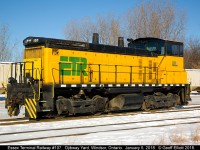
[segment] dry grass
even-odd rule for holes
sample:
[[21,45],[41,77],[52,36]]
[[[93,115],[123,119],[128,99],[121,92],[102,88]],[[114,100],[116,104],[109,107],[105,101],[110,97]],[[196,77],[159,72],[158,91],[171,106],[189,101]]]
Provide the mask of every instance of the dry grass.
[[167,136],[164,135],[160,136],[160,137],[155,139],[152,144],[153,145],[168,145],[166,138],[166,137]]
[[200,124],[192,131],[191,129],[191,136],[190,134],[188,135],[186,130],[185,134],[183,131],[185,131],[185,130],[177,126],[175,126],[175,128],[171,131],[165,135],[164,134],[154,139],[154,142],[153,140],[152,145],[183,145],[191,143],[196,144],[200,144]]
[[183,143],[187,142],[187,136],[184,134],[182,129],[177,127],[172,131],[172,133],[169,137],[169,138],[171,142],[171,144],[178,145],[185,144]]
[[168,135],[170,136],[163,135],[157,138],[153,141],[152,145],[183,145],[188,143],[189,142],[193,142],[195,144],[199,144],[200,142],[200,125],[199,125],[194,129],[195,130],[191,132],[191,136],[186,134],[186,133],[183,132],[183,129],[177,127],[174,129],[173,130],[171,134]]
[[166,142],[164,134],[163,136],[161,136],[158,142],[158,145],[166,145]]
[[191,140],[194,141],[192,142],[196,144],[199,143],[200,139],[200,126],[199,126],[196,128],[195,129],[192,133],[191,136]]

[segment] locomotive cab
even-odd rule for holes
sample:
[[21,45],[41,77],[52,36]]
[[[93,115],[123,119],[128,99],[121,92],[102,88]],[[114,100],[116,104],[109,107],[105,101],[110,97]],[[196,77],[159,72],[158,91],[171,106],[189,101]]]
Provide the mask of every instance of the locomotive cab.
[[131,39],[127,39],[129,43],[128,42],[128,47],[144,50],[146,50],[158,55],[178,56],[183,56],[183,43],[179,42],[171,41],[155,38],[140,38],[135,40]]

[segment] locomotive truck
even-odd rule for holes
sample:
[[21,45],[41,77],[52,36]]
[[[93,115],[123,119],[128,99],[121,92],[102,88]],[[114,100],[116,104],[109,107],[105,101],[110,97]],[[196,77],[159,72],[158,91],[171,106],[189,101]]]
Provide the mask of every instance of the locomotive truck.
[[11,71],[7,86],[7,96],[5,106],[8,110],[8,115],[15,116],[19,114],[21,105],[25,105],[25,116],[34,119],[45,117],[53,117],[61,115],[67,116],[81,114],[92,114],[140,109],[145,110],[167,107],[186,104],[190,99],[190,89],[187,80],[187,74],[184,69],[183,48],[183,43],[155,38],[148,37],[135,39],[127,39],[128,43],[128,47],[124,47],[124,37],[118,37],[118,46],[99,44],[99,35],[94,33],[91,43],[76,41],[39,37],[27,37],[23,42],[25,47],[24,54],[24,58],[23,62],[19,62],[11,63]]

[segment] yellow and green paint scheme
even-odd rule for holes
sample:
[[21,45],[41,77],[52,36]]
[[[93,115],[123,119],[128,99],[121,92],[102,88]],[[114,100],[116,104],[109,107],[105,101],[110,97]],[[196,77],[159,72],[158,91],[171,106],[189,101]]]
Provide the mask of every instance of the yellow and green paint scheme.
[[[24,96],[24,104],[26,108],[26,112],[30,118],[36,119],[39,113],[44,107],[47,111],[48,108],[52,109],[55,105],[56,98],[61,94],[65,95],[67,91],[67,88],[62,93],[58,92],[59,88],[66,87],[65,85],[71,85],[70,88],[77,87],[72,85],[83,85],[80,87],[87,87],[87,85],[101,85],[117,85],[114,87],[119,87],[122,85],[129,87],[137,85],[140,87],[144,85],[151,85],[152,87],[162,85],[166,86],[173,85],[177,85],[181,90],[187,83],[187,75],[184,69],[184,60],[182,56],[158,55],[154,56],[136,55],[130,55],[118,53],[114,53],[95,51],[88,49],[87,50],[64,48],[50,47],[43,45],[25,47],[24,54],[24,66],[25,76],[29,75],[34,79],[35,85],[33,85],[31,81],[27,81],[30,83],[28,89],[33,92],[31,96]],[[14,110],[8,103],[7,108]],[[40,104],[48,100],[48,104]],[[58,87],[56,92],[54,87]]]
[[[159,56],[153,57],[139,56],[123,55],[115,54],[101,53],[86,51],[79,51],[63,49],[57,49],[41,47],[38,47],[36,52],[30,53],[34,51],[30,48],[25,50],[25,57],[24,61],[34,61],[34,79],[43,78],[43,84],[96,84],[125,84],[134,83],[138,84],[142,83],[155,84],[187,84],[187,78],[186,73],[183,66],[184,62],[183,57],[169,56]],[[40,55],[34,55],[34,53],[40,53]],[[32,58],[36,56],[39,58]]]

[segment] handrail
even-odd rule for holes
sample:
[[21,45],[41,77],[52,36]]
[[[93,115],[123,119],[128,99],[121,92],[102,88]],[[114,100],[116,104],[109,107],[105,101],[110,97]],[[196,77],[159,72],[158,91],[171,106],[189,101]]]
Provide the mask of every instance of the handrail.
[[[79,64],[80,66],[75,69],[76,70],[72,69],[67,70],[61,69],[61,64],[73,64],[70,62],[59,62],[59,84],[65,84],[64,81],[64,77],[65,71],[70,71],[80,75],[76,75],[76,76],[80,76],[80,82],[78,83],[82,84],[84,83],[83,78],[83,73],[85,72],[90,76],[88,81],[92,83],[91,78],[90,80],[92,74],[98,73],[98,82],[99,84],[106,83],[105,81],[103,83],[102,80],[102,75],[106,73],[109,74],[114,74],[114,82],[112,82],[116,84],[120,81],[118,81],[118,77],[121,73],[128,74],[129,74],[129,78],[127,83],[131,83],[129,84],[135,83],[137,83],[133,81],[133,75],[143,76],[142,77],[141,83],[150,83],[149,80],[154,80],[150,82],[156,83],[158,82],[157,67],[147,67],[149,66],[142,67],[142,69],[138,69],[142,66],[132,66],[124,65],[98,64],[83,64],[88,66],[86,67],[91,69],[92,65],[95,69],[91,70],[82,70],[82,63],[76,63],[77,65]],[[104,68],[107,67],[113,67],[111,70],[107,69]],[[146,77],[151,75],[154,78],[148,79],[151,77]],[[122,71],[123,69],[123,68],[129,71]],[[153,70],[157,70],[155,71],[149,71],[150,69]],[[140,70],[143,72],[141,74],[139,71]],[[108,81],[107,83],[111,83],[111,80],[110,82]],[[137,71],[134,70],[136,67]],[[79,72],[81,73],[78,73]]]

